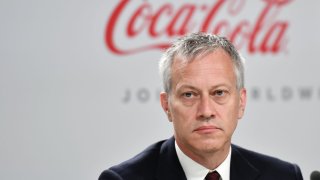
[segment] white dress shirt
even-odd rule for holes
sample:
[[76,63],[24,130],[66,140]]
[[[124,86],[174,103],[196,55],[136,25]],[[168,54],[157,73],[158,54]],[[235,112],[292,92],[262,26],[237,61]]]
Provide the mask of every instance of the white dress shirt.
[[175,141],[175,147],[177,154],[178,158],[186,176],[187,180],[204,180],[204,179],[208,173],[208,172],[217,171],[220,175],[220,180],[230,180],[230,170],[231,152],[231,148],[230,146],[229,152],[226,158],[216,169],[212,170],[208,169],[205,167],[199,164],[193,160],[183,153]]

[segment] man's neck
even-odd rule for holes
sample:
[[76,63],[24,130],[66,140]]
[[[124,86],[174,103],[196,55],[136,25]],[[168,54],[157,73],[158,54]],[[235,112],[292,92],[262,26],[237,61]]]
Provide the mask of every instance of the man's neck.
[[217,171],[220,175],[222,180],[229,180],[230,178],[230,173],[231,155],[231,146],[228,152],[228,154],[226,158],[220,165],[215,168],[207,168],[195,161],[185,154],[184,154],[177,144],[177,142],[175,142],[175,147],[178,158],[188,180],[189,179],[204,179],[208,172]]
[[232,143],[227,143],[220,149],[216,151],[212,151],[202,152],[193,151],[187,148],[184,148],[184,146],[178,144],[180,143],[178,141],[177,144],[183,153],[193,160],[194,161],[203,166],[209,169],[213,170],[217,168],[227,157],[230,150],[231,144]]

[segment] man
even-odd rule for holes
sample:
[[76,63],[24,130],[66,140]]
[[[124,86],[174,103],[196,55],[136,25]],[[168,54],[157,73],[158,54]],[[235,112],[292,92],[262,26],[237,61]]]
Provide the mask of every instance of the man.
[[160,99],[162,107],[174,128],[174,137],[154,144],[133,158],[105,171],[100,175],[99,180],[151,180],[155,179],[162,180],[201,180],[205,179],[240,180],[303,180],[299,166],[278,159],[246,150],[238,146],[231,144],[232,135],[236,128],[239,119],[243,116],[246,104],[246,90],[244,86],[244,69],[243,61],[236,49],[227,39],[213,35],[201,33],[193,33],[177,40],[164,54],[160,62],[160,73],[162,77],[164,90],[160,95]]

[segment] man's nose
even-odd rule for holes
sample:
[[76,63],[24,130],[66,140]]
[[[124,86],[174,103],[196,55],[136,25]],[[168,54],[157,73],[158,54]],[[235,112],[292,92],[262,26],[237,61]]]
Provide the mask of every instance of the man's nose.
[[216,113],[215,104],[213,100],[214,99],[211,99],[209,95],[207,96],[202,96],[198,106],[198,117],[200,120],[203,119],[215,118]]

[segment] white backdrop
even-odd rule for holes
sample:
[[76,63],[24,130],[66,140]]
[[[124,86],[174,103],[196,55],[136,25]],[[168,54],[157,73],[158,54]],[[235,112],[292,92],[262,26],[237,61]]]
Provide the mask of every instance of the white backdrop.
[[[102,170],[128,159],[154,142],[170,137],[173,129],[160,108],[158,96],[161,89],[157,66],[162,51],[158,48],[145,48],[157,44],[166,44],[174,39],[178,30],[199,31],[212,8],[218,7],[209,22],[207,32],[214,32],[220,23],[222,28],[219,32],[230,37],[239,24],[243,24],[235,41],[246,60],[247,85],[249,98],[245,116],[241,121],[234,136],[234,143],[253,150],[299,164],[306,180],[313,170],[320,170],[320,144],[319,140],[320,110],[320,73],[319,69],[320,23],[319,1],[280,0],[272,4],[262,0],[254,1],[245,0],[213,1],[158,1],[94,0],[90,1],[34,0],[0,0],[0,176],[0,180],[53,179],[97,179]],[[190,11],[182,11],[175,21],[173,19],[183,7],[194,7],[189,20],[184,27],[182,22]],[[270,36],[267,42],[267,51],[263,52],[262,43],[269,31]],[[165,7],[159,17],[155,18],[161,7]],[[147,17],[154,17],[154,24],[149,21]],[[124,8],[116,10],[122,2]],[[139,51],[127,52],[142,47]],[[279,35],[279,43],[275,42]],[[270,49],[274,44],[275,50]],[[141,8],[141,12],[134,15]],[[261,22],[257,25],[260,16]]]

